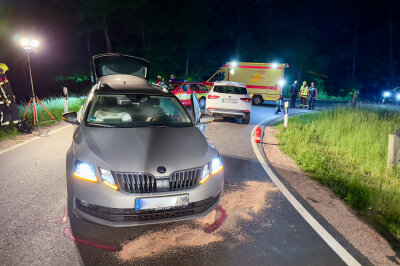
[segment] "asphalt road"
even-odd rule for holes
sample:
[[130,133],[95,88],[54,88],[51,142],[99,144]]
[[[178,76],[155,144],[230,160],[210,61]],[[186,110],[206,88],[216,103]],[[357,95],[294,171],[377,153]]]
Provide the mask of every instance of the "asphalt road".
[[[205,133],[210,142],[215,145],[223,157],[226,185],[221,207],[226,214],[225,220],[215,231],[208,233],[209,225],[223,215],[220,211],[215,218],[210,217],[210,223],[193,221],[129,228],[108,228],[76,219],[68,220],[66,212],[65,154],[71,143],[73,127],[68,127],[0,155],[1,182],[0,187],[0,265],[7,265],[132,265],[311,265],[344,265],[343,261],[308,224],[274,185],[262,167],[253,151],[250,139],[251,131],[255,124],[272,116],[276,108],[265,106],[253,106],[250,125],[243,125],[232,119],[218,120],[206,126]],[[364,264],[368,262],[320,217],[314,213],[315,217],[358,261]],[[148,251],[149,247],[154,253]]]

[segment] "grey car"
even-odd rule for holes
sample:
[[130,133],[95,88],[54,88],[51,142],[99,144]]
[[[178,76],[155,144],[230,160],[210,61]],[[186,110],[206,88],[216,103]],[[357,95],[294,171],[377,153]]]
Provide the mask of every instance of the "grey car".
[[150,85],[148,79],[150,63],[143,59],[117,54],[105,54],[93,58],[96,74],[98,81],[89,94],[86,102],[78,113],[74,112],[64,113],[62,117],[65,121],[75,125],[72,144],[67,153],[66,166],[69,214],[92,222],[108,226],[117,227],[169,222],[202,217],[216,208],[223,191],[224,179],[222,159],[215,147],[209,143],[197,126],[212,121],[212,117],[201,114],[197,99],[193,95],[192,115],[186,110],[175,96],[163,88]]

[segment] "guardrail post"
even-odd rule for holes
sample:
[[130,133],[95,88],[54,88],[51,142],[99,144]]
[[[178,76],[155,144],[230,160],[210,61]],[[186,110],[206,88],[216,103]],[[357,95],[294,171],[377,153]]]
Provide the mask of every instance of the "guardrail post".
[[387,166],[388,170],[390,168],[397,167],[399,159],[399,143],[400,137],[396,134],[389,134],[388,143],[388,157]]
[[64,113],[68,112],[68,91],[67,87],[63,87],[64,101]]
[[284,105],[285,110],[284,119],[284,127],[287,128],[288,126],[288,102],[286,101]]

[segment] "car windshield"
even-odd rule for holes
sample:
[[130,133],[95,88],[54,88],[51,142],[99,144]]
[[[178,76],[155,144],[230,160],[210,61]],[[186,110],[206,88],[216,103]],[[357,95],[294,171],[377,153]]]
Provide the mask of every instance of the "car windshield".
[[221,93],[238,94],[247,94],[247,91],[245,87],[227,86],[215,86],[213,90],[215,92]]
[[175,97],[155,96],[132,94],[105,95],[99,94],[94,97],[88,113],[86,121],[88,126],[117,127],[129,128],[136,127],[160,126],[173,127],[193,126],[192,122],[188,115]]

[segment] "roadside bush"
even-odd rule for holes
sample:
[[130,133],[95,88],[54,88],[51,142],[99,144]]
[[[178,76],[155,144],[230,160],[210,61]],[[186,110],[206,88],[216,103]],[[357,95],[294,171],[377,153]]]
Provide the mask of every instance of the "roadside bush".
[[[64,97],[51,97],[53,98],[40,99],[43,104],[47,108],[57,121],[61,121],[61,116],[64,111]],[[86,99],[85,97],[68,97],[68,111],[78,111]],[[42,122],[52,120],[46,111],[37,101],[36,103],[39,122]],[[33,114],[32,103],[31,105],[26,118],[33,123]],[[26,109],[28,103],[26,103],[18,106],[20,110],[21,116],[23,115]]]

